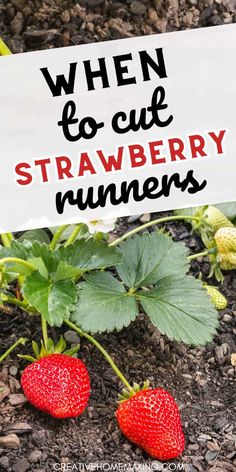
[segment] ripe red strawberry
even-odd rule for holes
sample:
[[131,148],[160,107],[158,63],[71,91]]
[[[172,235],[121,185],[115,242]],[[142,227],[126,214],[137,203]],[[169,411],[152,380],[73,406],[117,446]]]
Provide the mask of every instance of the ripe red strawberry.
[[178,408],[172,396],[166,391],[160,388],[154,389],[146,389],[134,394],[131,398],[122,402],[117,409],[116,416],[121,430],[128,439],[142,448],[152,457],[161,460],[169,460],[177,457],[183,452],[185,440],[182,430]]
[[26,367],[22,375],[21,384],[25,395],[29,401],[37,408],[57,418],[61,418],[76,417],[82,414],[88,402],[90,391],[90,381],[87,369],[81,360],[65,354],[51,354],[34,362]]

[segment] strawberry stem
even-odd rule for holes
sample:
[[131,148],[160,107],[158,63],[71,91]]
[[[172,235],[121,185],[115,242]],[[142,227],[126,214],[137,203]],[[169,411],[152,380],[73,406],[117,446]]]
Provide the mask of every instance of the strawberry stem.
[[15,263],[23,266],[27,268],[32,271],[36,270],[35,269],[35,267],[33,265],[26,261],[22,259],[14,257],[5,257],[7,258],[0,259],[0,264],[11,263]]
[[130,231],[124,234],[124,235],[110,243],[110,246],[115,246],[119,244],[123,241],[137,233],[141,231],[154,225],[171,221],[184,220],[199,221],[197,222],[201,221],[201,218],[192,216],[184,215],[175,215],[177,216],[172,216],[160,218],[149,222],[137,227]]
[[101,352],[108,362],[117,375],[131,393],[135,393],[133,389],[127,380],[121,372],[113,360],[107,352],[97,340],[90,335],[88,333],[84,332],[73,323],[68,320],[64,320],[64,323],[68,325],[69,327],[75,331],[82,337],[84,337],[94,345]]
[[190,255],[187,259],[190,261],[191,261],[200,257],[203,257],[208,255],[209,251],[207,250],[205,250],[205,251]]
[[1,238],[3,246],[6,247],[10,247],[12,239],[13,239],[13,237],[11,233],[4,233],[6,234],[1,234]]
[[43,339],[45,350],[47,350],[48,344],[48,338],[47,323],[43,316],[41,314],[41,323],[42,329]]
[[68,227],[70,225],[66,224],[59,227],[55,233],[50,244],[50,249],[53,250],[55,249],[58,241],[63,233]]
[[15,342],[0,358],[0,363],[2,363],[5,358],[7,358],[10,353],[19,345],[23,345],[24,346],[27,341],[27,339],[25,338],[21,338]]
[[64,246],[66,247],[73,243],[76,239],[80,231],[82,225],[80,224],[78,224],[75,229],[69,237],[67,241],[65,242]]
[[24,310],[33,314],[36,314],[37,312],[34,308],[29,306],[29,305],[26,301],[22,301],[16,298],[8,296],[9,295],[2,294],[1,296],[1,300],[2,302],[17,306]]

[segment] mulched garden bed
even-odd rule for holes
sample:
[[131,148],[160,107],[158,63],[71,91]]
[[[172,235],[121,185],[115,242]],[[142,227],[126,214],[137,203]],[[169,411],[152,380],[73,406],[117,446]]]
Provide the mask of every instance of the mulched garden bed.
[[[236,279],[235,272],[230,272],[225,278],[222,289],[229,302],[227,308],[220,313],[221,323],[218,333],[213,342],[205,347],[191,349],[179,343],[169,341],[156,330],[142,314],[130,327],[116,334],[102,335],[97,337],[109,352],[130,381],[140,382],[148,378],[153,386],[163,386],[173,394],[179,404],[187,442],[187,446],[183,457],[172,463],[184,465],[184,471],[191,472],[206,471],[215,472],[234,471],[236,467],[236,453],[235,449],[236,435],[234,428],[236,400],[235,393],[234,369],[230,362],[230,354],[236,351],[236,312],[235,301]],[[87,366],[92,379],[92,391],[89,406],[86,411],[79,419],[58,421],[35,410],[22,397],[19,383],[20,373],[25,363],[16,359],[16,353],[4,363],[0,380],[6,382],[10,388],[9,396],[3,400],[0,406],[2,434],[16,434],[20,442],[20,449],[0,449],[0,468],[14,472],[33,471],[52,471],[56,464],[64,463],[81,464],[98,463],[100,467],[104,463],[129,463],[138,469],[138,464],[144,464],[148,467],[153,461],[144,453],[125,439],[118,429],[114,413],[116,406],[117,392],[122,387],[113,371],[94,347],[82,339],[80,354]],[[35,319],[16,311],[12,315],[2,315],[0,322],[0,348],[5,349],[20,336],[40,338],[41,334]],[[191,226],[181,223],[168,223],[165,227],[175,239],[185,242],[192,252],[199,252],[202,248],[199,239],[190,234]],[[196,276],[201,270],[203,277],[208,273],[208,263],[194,261],[191,269]],[[133,228],[139,221],[128,223],[124,218],[120,223],[117,233]],[[69,331],[65,337],[72,343],[76,341]],[[158,467],[158,462],[154,461],[154,467]]]
[[[233,271],[226,275],[222,289],[228,300],[228,308],[220,313],[221,323],[215,341],[205,347],[193,349],[168,340],[152,327],[145,317],[140,316],[130,327],[116,334],[102,335],[98,337],[126,375],[130,381],[139,382],[149,378],[153,386],[163,386],[172,393],[180,407],[187,443],[184,456],[172,464],[184,464],[183,470],[187,472],[230,472],[236,470],[235,393],[234,369],[230,362],[230,354],[236,351],[236,309],[235,305],[236,275]],[[9,395],[0,402],[0,436],[14,434],[11,443],[0,444],[0,469],[14,472],[64,470],[54,464],[81,464],[98,463],[98,469],[108,463],[130,463],[138,471],[138,464],[152,465],[158,471],[158,462],[152,460],[135,446],[129,443],[119,431],[114,414],[116,404],[117,392],[121,386],[114,373],[96,349],[83,340],[79,356],[84,358],[92,379],[92,392],[88,409],[79,419],[59,421],[42,414],[26,403],[20,388],[20,372],[26,364],[17,360],[16,353],[3,364],[0,381],[9,385]],[[142,35],[183,29],[231,23],[236,21],[236,1],[157,0],[147,1],[60,0],[42,2],[37,0],[2,0],[0,6],[0,33],[14,52],[19,52]],[[35,320],[15,310],[12,314],[1,313],[0,324],[0,345],[2,352],[21,336],[39,339],[41,334]],[[165,225],[175,240],[184,241],[193,253],[202,250],[200,239],[190,234],[191,226],[182,223]],[[203,261],[193,261],[191,270],[197,275],[201,272],[204,280],[208,271],[208,264]],[[119,222],[117,235],[137,225],[139,221],[129,222],[124,219]],[[71,342],[76,341],[67,333],[67,339]]]

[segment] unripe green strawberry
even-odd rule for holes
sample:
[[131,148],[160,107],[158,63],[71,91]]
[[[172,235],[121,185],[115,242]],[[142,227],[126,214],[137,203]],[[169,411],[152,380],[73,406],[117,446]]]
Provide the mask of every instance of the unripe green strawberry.
[[76,417],[82,414],[88,402],[90,391],[90,382],[88,372],[84,364],[81,360],[65,354],[51,354],[34,362],[26,367],[22,375],[21,384],[26,398],[37,408],[57,418],[61,418]]
[[228,253],[222,253],[219,255],[220,259],[220,266],[222,270],[232,270],[236,269],[236,253],[230,252]]
[[215,287],[207,285],[204,286],[208,294],[210,295],[212,302],[216,308],[218,310],[222,310],[226,308],[227,304],[227,300],[221,292]]
[[236,227],[231,228],[220,228],[216,233],[214,237],[215,239],[218,251],[218,256],[220,261],[220,265],[221,269],[225,270],[229,270],[236,269]]
[[216,233],[214,237],[215,237],[216,244],[219,252],[222,253],[236,252],[236,227],[228,228],[230,227],[223,227],[225,228],[220,228]]
[[116,412],[116,416],[121,430],[128,439],[142,448],[152,457],[161,460],[169,460],[177,457],[183,452],[185,440],[183,435],[178,407],[173,398],[168,392],[161,388],[149,389],[141,390],[120,404]]
[[217,208],[213,206],[208,206],[207,211],[206,209],[205,215],[207,219],[207,223],[211,226],[214,232],[215,233],[218,229],[226,227],[233,227],[233,225],[231,221]]

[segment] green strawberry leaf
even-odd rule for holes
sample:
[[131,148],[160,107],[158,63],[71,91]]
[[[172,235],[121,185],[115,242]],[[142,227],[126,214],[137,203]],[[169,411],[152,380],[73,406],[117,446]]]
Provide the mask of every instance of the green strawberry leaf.
[[213,205],[216,207],[229,219],[231,220],[235,220],[236,218],[236,202],[226,202],[228,203],[224,203]]
[[14,239],[11,243],[10,250],[10,257],[14,257],[19,258],[25,260],[29,257],[31,249],[26,245],[28,244],[24,244],[15,240]]
[[134,296],[129,296],[122,284],[114,278],[110,273],[100,272],[85,276],[86,282],[81,283],[79,287],[79,297],[76,309],[72,315],[73,321],[85,331],[96,333],[107,331],[119,330],[128,325],[134,320],[138,313],[138,307]]
[[121,264],[117,266],[117,271],[124,284],[131,288],[135,288],[155,284],[164,277],[175,274],[184,275],[188,271],[189,265],[187,258],[188,251],[184,244],[180,243],[174,243],[170,237],[164,234],[158,232],[146,233],[141,236],[136,236],[119,245],[123,256],[123,260]]
[[50,274],[55,273],[57,269],[58,265],[60,261],[60,255],[58,251],[52,251],[49,247],[49,246],[44,243],[43,244],[38,242],[39,241],[35,241],[32,245],[31,250],[31,255],[36,258],[41,258],[46,268]]
[[72,279],[78,276],[80,273],[77,269],[70,265],[69,265],[64,261],[60,261],[57,267],[57,269],[55,275],[53,276],[53,280],[56,282],[61,280]]
[[7,257],[11,257],[12,255],[12,253],[10,247],[5,247],[0,245],[0,259]]
[[119,263],[122,257],[118,248],[110,247],[105,243],[101,241],[95,241],[92,239],[86,241],[84,240],[78,240],[73,244],[66,247],[62,247],[57,251],[60,255],[61,259],[65,260],[68,264],[79,269],[81,272],[113,266]]
[[176,215],[183,216],[181,215],[191,216],[195,216],[198,211],[199,210],[204,207],[200,207],[196,206],[198,207],[193,207],[178,209],[174,210],[174,214]]
[[[0,258],[11,257],[22,259],[26,261],[30,257],[31,249],[31,242],[29,246],[27,240],[24,244],[19,242],[15,240],[13,240],[10,247],[9,248],[1,247],[0,250]],[[23,276],[27,275],[31,273],[31,271],[29,268],[25,267],[20,264],[13,262],[6,262],[7,272],[15,273],[15,277],[14,276],[12,280],[13,280],[18,277],[17,276],[16,274],[19,274]]]
[[63,319],[68,318],[70,313],[74,308],[77,298],[77,293],[75,285],[72,280],[62,280],[54,282],[46,279],[37,271],[35,271],[25,279],[22,289],[24,295],[28,301],[45,319],[50,325],[59,327],[63,324]]
[[[46,267],[41,257],[33,257],[28,259],[28,262],[34,266],[36,270],[38,270],[41,275],[45,278],[47,279],[48,277],[48,272]],[[22,268],[20,271],[20,272],[22,276]]]
[[138,297],[143,308],[150,318],[153,324],[160,330],[162,334],[166,334],[169,338],[184,342],[191,345],[203,345],[211,341],[216,332],[218,324],[218,314],[205,291],[202,287],[201,281],[195,279],[189,276],[168,276],[159,281],[158,285],[149,291],[143,291],[138,293]]
[[29,230],[24,232],[18,239],[19,242],[30,241],[30,242],[39,241],[39,242],[48,244],[50,243],[50,239],[48,234],[46,230],[42,229],[36,229],[34,230]]

